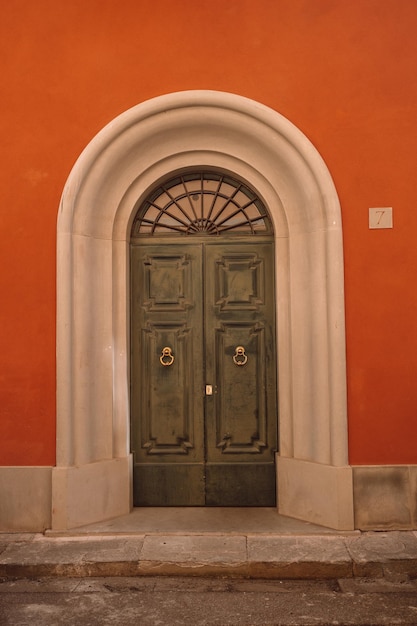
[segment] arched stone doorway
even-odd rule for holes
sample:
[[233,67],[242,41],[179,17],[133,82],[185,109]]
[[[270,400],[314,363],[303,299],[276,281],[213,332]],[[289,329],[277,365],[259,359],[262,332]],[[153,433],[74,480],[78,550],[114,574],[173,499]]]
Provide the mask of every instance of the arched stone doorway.
[[131,507],[131,462],[129,442],[129,279],[128,246],[135,209],[156,182],[171,172],[195,168],[212,168],[227,172],[251,183],[270,210],[276,237],[277,344],[280,427],[280,452],[278,458],[278,508],[284,514],[341,529],[353,528],[352,480],[347,453],[347,434],[342,231],[340,208],[333,182],[323,160],[305,136],[281,115],[254,101],[231,94],[208,91],[193,91],[165,95],[132,108],[105,127],[84,150],[70,175],[63,194],[58,223],[58,342],[57,466],[53,472],[53,528],[64,529],[125,514]]

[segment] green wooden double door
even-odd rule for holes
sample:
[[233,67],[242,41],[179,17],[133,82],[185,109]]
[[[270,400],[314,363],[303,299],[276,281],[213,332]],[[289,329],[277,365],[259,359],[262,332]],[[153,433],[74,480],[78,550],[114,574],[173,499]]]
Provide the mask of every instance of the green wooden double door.
[[153,238],[151,243],[131,243],[131,437],[134,462],[134,506],[274,506],[276,497],[275,452],[277,448],[277,418],[274,268],[273,241],[267,239],[214,241],[208,238],[171,240]]

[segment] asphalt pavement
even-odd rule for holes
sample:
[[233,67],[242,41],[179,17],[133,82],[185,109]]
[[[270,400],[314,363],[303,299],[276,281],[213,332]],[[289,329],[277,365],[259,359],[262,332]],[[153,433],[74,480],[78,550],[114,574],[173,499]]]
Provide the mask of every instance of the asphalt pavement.
[[417,624],[417,581],[390,582],[384,579],[353,578],[318,580],[280,580],[159,576],[155,577],[142,577],[52,578],[8,580],[0,584],[0,625],[5,626],[103,626],[119,624],[125,626],[295,626],[393,626]]

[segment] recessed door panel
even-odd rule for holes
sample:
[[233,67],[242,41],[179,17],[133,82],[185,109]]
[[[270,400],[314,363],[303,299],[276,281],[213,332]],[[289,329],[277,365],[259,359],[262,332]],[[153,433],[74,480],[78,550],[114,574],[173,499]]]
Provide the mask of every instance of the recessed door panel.
[[277,445],[277,424],[274,309],[273,242],[211,242],[207,238],[195,243],[154,243],[131,245],[132,296],[131,326],[132,362],[132,448],[134,455],[134,505],[167,506],[171,505],[272,506],[275,502],[275,472],[274,455]]

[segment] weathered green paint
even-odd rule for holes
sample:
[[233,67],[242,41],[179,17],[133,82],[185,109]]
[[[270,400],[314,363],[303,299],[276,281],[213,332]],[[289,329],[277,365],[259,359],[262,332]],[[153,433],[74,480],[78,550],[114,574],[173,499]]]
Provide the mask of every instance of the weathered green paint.
[[[275,352],[273,242],[264,237],[224,240],[193,237],[193,242],[152,239],[152,243],[131,243],[132,302],[131,307],[131,386],[132,448],[134,455],[134,505],[168,506],[172,505],[271,506],[275,504],[275,476],[274,455],[277,445],[276,363]],[[212,385],[213,395],[205,395],[206,384]],[[171,356],[164,357],[163,348],[170,348]]]

